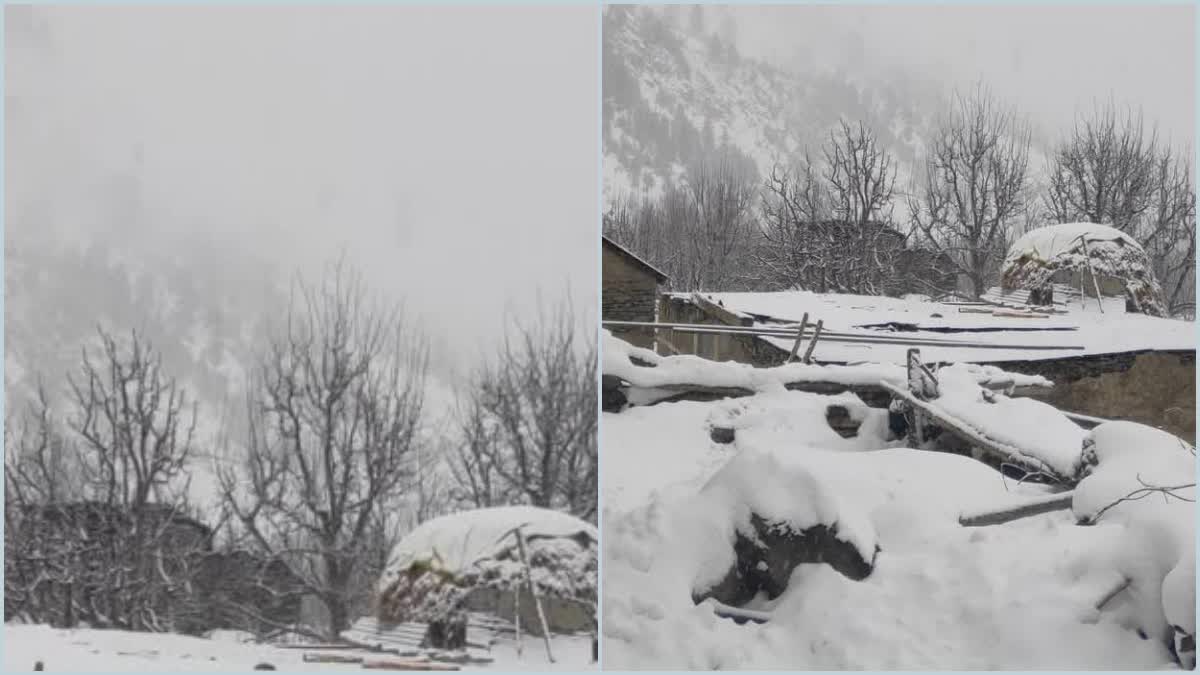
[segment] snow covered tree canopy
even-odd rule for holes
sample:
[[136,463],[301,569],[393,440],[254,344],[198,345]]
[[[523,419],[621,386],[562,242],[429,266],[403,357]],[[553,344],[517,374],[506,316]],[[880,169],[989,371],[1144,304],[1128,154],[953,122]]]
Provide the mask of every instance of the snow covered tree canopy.
[[1064,271],[1093,275],[1098,279],[1115,279],[1123,285],[1127,297],[1141,313],[1160,317],[1166,315],[1161,288],[1151,269],[1147,253],[1132,237],[1112,227],[1091,223],[1070,223],[1044,226],[1030,231],[1018,239],[1010,249],[1002,266],[1001,279],[1003,288],[1039,290],[1049,287],[1057,274]]
[[515,531],[519,527],[524,540],[530,575],[539,595],[592,605],[596,602],[598,533],[594,526],[568,514],[536,507],[514,506],[462,511],[425,522],[397,544],[378,586],[377,613],[383,621],[446,621],[472,604],[472,593],[483,588],[512,593],[527,584],[526,567],[522,561]]

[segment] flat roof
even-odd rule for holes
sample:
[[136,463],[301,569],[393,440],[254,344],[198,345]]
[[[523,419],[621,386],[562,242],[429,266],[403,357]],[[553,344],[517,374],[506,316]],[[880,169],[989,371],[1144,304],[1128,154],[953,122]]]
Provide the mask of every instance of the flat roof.
[[[907,337],[985,342],[995,347],[920,346],[922,361],[963,362],[975,363],[1042,360],[1111,353],[1195,350],[1196,335],[1194,322],[1153,317],[1125,312],[1123,300],[1106,304],[1102,313],[1095,299],[1087,298],[1082,308],[1078,302],[1067,305],[1065,314],[1052,314],[1045,318],[1011,317],[989,313],[1002,307],[955,305],[911,297],[901,298],[792,291],[787,292],[701,293],[728,311],[752,320],[756,326],[796,325],[807,312],[810,326],[821,320],[825,329],[876,336],[890,334]],[[818,341],[812,356],[823,362],[855,363],[860,362],[905,363],[908,346]],[[1083,349],[1052,350],[1003,349],[996,346],[1011,345],[1083,346]],[[794,343],[791,338],[759,337],[788,352]],[[674,293],[670,296],[690,302],[689,293]]]

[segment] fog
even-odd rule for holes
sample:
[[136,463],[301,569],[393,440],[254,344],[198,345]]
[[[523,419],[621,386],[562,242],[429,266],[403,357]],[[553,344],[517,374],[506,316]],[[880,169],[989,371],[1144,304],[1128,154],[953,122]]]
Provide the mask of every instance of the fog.
[[[443,362],[467,360],[488,349],[506,314],[528,315],[539,290],[550,300],[570,293],[579,312],[594,312],[596,291],[598,10],[593,7],[451,8],[387,7],[96,7],[24,8],[6,7],[6,227],[9,235],[43,233],[68,241],[106,239],[144,255],[187,255],[186,241],[198,236],[249,252],[280,273],[309,270],[344,251],[377,287],[403,300],[433,334]],[[113,217],[112,186],[135,184],[138,204],[127,217]]]
[[967,86],[981,80],[1031,116],[1035,123],[1051,134],[1071,123],[1076,111],[1090,111],[1093,101],[1109,99],[1143,109],[1147,121],[1157,121],[1163,134],[1182,144],[1192,144],[1195,115],[1195,10],[1193,4],[1160,5],[1133,3],[1126,5],[918,5],[705,7],[709,29],[724,28],[735,35],[740,52],[790,68],[840,68],[851,76],[885,76],[896,69],[947,86]]

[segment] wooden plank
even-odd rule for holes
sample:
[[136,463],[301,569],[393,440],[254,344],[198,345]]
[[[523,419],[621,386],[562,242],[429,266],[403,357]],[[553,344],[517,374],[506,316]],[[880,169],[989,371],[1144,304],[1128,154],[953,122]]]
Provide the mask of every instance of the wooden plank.
[[[845,343],[935,347],[954,347],[968,349],[995,349],[1015,351],[1064,351],[1083,350],[1087,348],[1080,345],[1011,344],[1005,343],[979,342],[933,338],[894,337],[860,334],[854,335],[823,332],[822,338],[832,342]],[[706,327],[694,328],[676,328],[678,332],[698,334],[730,334],[728,330],[718,327]],[[774,330],[756,330],[747,332],[741,331],[736,334],[748,334],[766,337],[789,338],[793,337],[793,333]]]
[[[850,343],[958,347],[984,349],[1006,349],[1020,351],[1050,350],[1054,351],[1083,350],[1085,346],[1073,345],[1046,345],[1000,344],[966,340],[902,336],[886,334],[854,333],[823,329],[821,338],[831,342]],[[670,327],[678,333],[692,333],[695,340],[697,334],[738,334],[785,338],[794,338],[795,334],[794,329],[785,327],[750,326],[746,327],[721,326],[713,324],[659,324],[652,322],[615,321],[602,321],[602,326],[632,326],[636,325]]]
[[1113,420],[1081,414],[1073,412],[1060,410],[1064,416],[1083,428],[1090,429]]
[[795,360],[797,353],[802,342],[804,333],[808,320],[808,314],[806,311],[801,320],[800,326],[797,330],[795,341],[788,357],[787,362],[791,362]]
[[362,662],[361,667],[367,669],[405,671],[457,671],[462,669],[459,665],[416,660],[383,659],[379,660],[367,661]]
[[986,526],[1006,523],[1023,518],[1071,508],[1074,491],[1061,493],[1027,500],[989,511],[960,515],[959,520],[960,525],[971,527]]
[[803,358],[803,364],[812,364],[812,354],[817,343],[821,336],[823,325],[823,320],[818,320],[815,329],[814,334],[807,348]]
[[973,445],[1031,473],[1041,473],[1051,477],[1065,485],[1070,485],[1075,482],[1069,477],[1061,475],[1042,460],[1026,453],[1020,448],[992,439],[980,431],[955,418],[934,403],[923,401],[913,396],[909,392],[886,381],[882,381],[881,385],[903,401],[922,410],[947,432],[952,433]]
[[365,657],[346,654],[336,653],[305,653],[302,658],[304,662],[313,663],[341,663],[354,664],[363,662]]
[[709,599],[713,606],[714,612],[717,616],[742,621],[750,621],[759,624],[763,624],[769,622],[772,617],[771,613],[762,611],[741,608],[728,605],[712,599]]

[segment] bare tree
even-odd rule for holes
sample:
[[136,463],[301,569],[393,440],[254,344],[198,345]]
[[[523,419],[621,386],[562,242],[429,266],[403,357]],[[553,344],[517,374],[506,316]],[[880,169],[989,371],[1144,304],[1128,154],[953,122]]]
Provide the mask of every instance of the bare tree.
[[853,126],[843,121],[822,146],[819,165],[806,150],[791,169],[775,166],[761,193],[762,232],[754,249],[754,269],[749,274],[767,288],[807,288],[821,292],[884,293],[894,285],[896,255],[903,246],[903,236],[890,227],[895,174],[890,155],[879,146],[873,132],[862,123]]
[[378,571],[369,566],[390,543],[371,536],[390,533],[391,509],[410,485],[414,458],[420,445],[424,390],[428,366],[428,342],[408,326],[398,305],[370,297],[360,275],[338,261],[318,286],[297,281],[282,326],[269,340],[256,367],[247,397],[248,435],[242,461],[227,465],[218,473],[221,490],[237,524],[266,556],[284,561],[309,593],[316,597],[327,612],[324,634],[332,639],[349,625],[350,615]]
[[646,259],[667,274],[673,287],[687,289],[734,290],[744,283],[742,264],[747,258],[755,230],[754,206],[757,189],[754,178],[729,157],[724,156],[698,161],[689,166],[682,186],[668,186],[659,197],[636,200],[623,195],[615,197],[603,219],[605,234]]
[[738,265],[747,251],[753,229],[753,206],[757,189],[751,176],[738,170],[727,156],[714,161],[702,162],[691,167],[687,174],[686,192],[690,198],[694,217],[681,244],[690,254],[689,275],[683,279],[691,290],[731,290],[739,273]]
[[825,180],[831,213],[834,219],[860,226],[876,221],[891,221],[895,174],[891,154],[881,147],[874,132],[861,121],[854,125],[841,120],[838,129],[830,132],[830,136],[822,150],[825,161],[823,176]]
[[578,319],[569,304],[565,302],[548,311],[544,308],[534,323],[514,323],[493,359],[478,371],[472,390],[464,399],[460,409],[461,445],[455,458],[455,474],[469,501],[478,506],[520,503],[565,510],[585,519],[596,518],[598,461],[595,441],[597,401],[594,339],[579,332]]
[[754,249],[754,275],[764,287],[782,289],[803,288],[824,291],[835,285],[832,278],[847,248],[834,235],[834,228],[822,226],[831,221],[829,200],[823,178],[806,151],[793,169],[788,169],[778,165],[773,168],[761,194],[762,234]]
[[1131,235],[1145,247],[1152,261],[1153,271],[1166,287],[1168,310],[1175,315],[1188,308],[1194,312],[1195,194],[1187,152],[1176,152],[1160,140],[1155,128],[1147,129],[1140,111],[1120,110],[1110,102],[1095,108],[1090,116],[1077,118],[1074,128],[1055,150],[1049,162],[1049,181],[1045,199],[1049,217],[1056,222],[1086,221],[1110,225]]
[[1010,239],[1013,226],[1026,213],[1028,156],[1031,134],[1029,123],[1012,109],[999,104],[987,89],[979,87],[969,96],[955,94],[951,109],[936,128],[929,143],[922,177],[908,203],[911,222],[933,249],[947,253],[957,270],[967,281],[973,298],[982,295],[997,273]]
[[1146,213],[1138,230],[1139,238],[1154,266],[1154,273],[1164,284],[1168,312],[1173,316],[1194,317],[1195,297],[1196,212],[1195,190],[1192,181],[1192,167],[1187,153],[1174,154],[1170,149],[1164,149],[1157,160],[1155,172],[1156,191],[1150,208]]
[[131,335],[127,355],[111,335],[100,329],[101,353],[99,362],[84,348],[80,373],[68,378],[76,413],[67,423],[83,443],[84,470],[91,490],[90,498],[134,508],[149,502],[180,498],[179,479],[186,479],[186,466],[192,452],[197,413],[195,402],[188,403],[185,391],[162,372],[161,356],[135,332]]
[[173,622],[174,599],[185,593],[193,574],[194,554],[207,546],[208,529],[188,517],[186,467],[192,452],[197,410],[174,380],[163,373],[160,355],[135,332],[124,345],[100,329],[98,354],[84,347],[79,372],[69,377],[70,391],[67,404],[73,411],[61,427],[43,387],[19,434],[6,437],[6,596],[31,618],[69,626],[82,619],[94,625],[140,630],[168,630]]
[[1084,221],[1107,224],[1132,234],[1136,222],[1150,206],[1154,187],[1154,173],[1159,144],[1156,130],[1146,131],[1141,112],[1125,111],[1122,115],[1113,102],[1096,107],[1090,117],[1078,117],[1070,134],[1056,148],[1050,160],[1046,203],[1052,219],[1058,222]]

